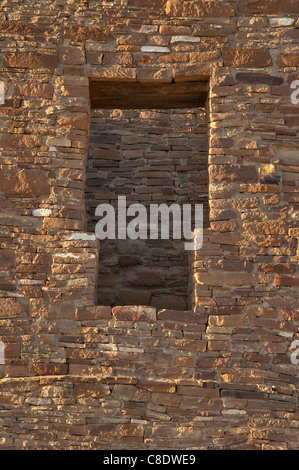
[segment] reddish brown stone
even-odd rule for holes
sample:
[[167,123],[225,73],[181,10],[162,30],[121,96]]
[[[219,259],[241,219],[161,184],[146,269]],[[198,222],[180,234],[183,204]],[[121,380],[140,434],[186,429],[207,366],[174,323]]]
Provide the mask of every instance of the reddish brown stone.
[[286,263],[259,263],[258,265],[258,269],[263,272],[282,273],[280,274],[294,273],[296,270],[296,266],[292,264]]
[[122,424],[120,427],[120,435],[123,436],[127,437],[130,436],[134,438],[138,437],[143,438],[144,434],[144,429],[142,425],[130,424]]
[[[292,102],[298,55],[298,0],[170,0],[128,0],[83,2],[60,0],[56,2],[5,2],[2,18],[21,20],[0,22],[3,77],[7,99],[1,104],[0,233],[0,339],[5,345],[5,364],[0,364],[0,449],[190,449],[299,449],[298,424],[298,366],[291,361],[295,352],[293,341],[298,339],[298,186],[298,106]],[[94,240],[95,208],[102,202],[116,204],[118,195],[127,195],[127,203],[204,204],[205,223],[203,248],[195,252],[184,250],[184,240]],[[154,310],[149,304],[160,306],[165,303],[178,310]],[[43,183],[51,197],[37,199]],[[184,311],[187,297],[192,310]],[[51,68],[42,68],[50,57]]]
[[211,229],[214,231],[227,232],[231,232],[235,231],[237,227],[237,223],[234,221],[221,221],[217,222],[211,222]]
[[112,308],[112,313],[115,319],[119,321],[140,321],[152,323],[156,322],[156,310],[154,307],[138,306],[122,306]]
[[[201,65],[203,64],[187,64],[189,65],[181,64],[183,65],[178,65],[174,67],[174,76],[175,82],[201,81],[207,81],[211,74],[211,67],[207,64]],[[208,86],[207,89],[208,91]]]
[[189,351],[206,352],[207,342],[202,340],[197,340],[177,339],[179,340],[175,340],[174,346],[179,350],[181,350],[185,351],[185,350]]
[[105,384],[95,383],[76,383],[74,386],[74,396],[77,398],[90,398],[88,397],[96,398],[100,398],[106,396],[110,394],[110,390],[109,386]]
[[238,11],[241,13],[251,13],[264,14],[262,13],[271,14],[278,14],[282,13],[289,14],[299,14],[299,6],[297,0],[283,0],[285,1],[277,0],[268,0],[264,2],[257,0],[240,0],[238,7]]
[[188,311],[184,311],[170,310],[163,309],[158,312],[157,316],[158,320],[166,320],[183,323],[200,323],[201,319],[199,315]]
[[57,124],[62,127],[68,127],[72,129],[83,130],[88,130],[89,126],[89,122],[88,115],[84,113],[71,113],[70,115],[66,116],[62,116],[57,120]]
[[43,26],[37,24],[33,24],[28,22],[10,21],[1,21],[0,24],[0,33],[2,34],[17,35],[41,35],[46,33],[47,32],[47,28]]
[[177,392],[176,391],[176,384],[173,382],[162,381],[154,380],[139,380],[137,386],[151,392],[173,393]]
[[178,295],[156,295],[158,296],[153,295],[151,301],[151,305],[157,308],[161,308],[179,310],[185,310],[187,306],[187,303],[186,298],[177,296]]
[[27,314],[27,306],[23,303],[17,300],[12,299],[8,298],[0,298],[0,318],[9,318],[26,316]]
[[112,37],[112,35],[108,28],[87,27],[83,26],[67,26],[65,29],[65,36],[70,39],[73,39],[77,41],[91,40],[98,41],[105,41]]
[[128,0],[128,6],[132,6],[150,8],[162,8],[164,7],[167,0]]
[[127,285],[132,285],[136,287],[162,287],[165,283],[165,272],[161,269],[154,269],[143,267],[139,267],[134,270],[128,274],[126,282]]
[[168,68],[160,69],[146,69],[142,68],[144,69],[139,69],[137,72],[137,79],[138,81],[147,82],[158,81],[162,83],[165,82],[171,82],[173,77],[172,70]]
[[53,86],[49,84],[43,84],[35,82],[31,83],[27,83],[22,85],[17,85],[15,88],[15,94],[19,96],[23,99],[29,97],[48,99],[52,99],[53,95]]
[[147,290],[137,289],[132,289],[120,288],[118,294],[118,300],[120,305],[149,305],[150,302],[151,292]]
[[171,0],[166,2],[166,13],[170,16],[194,17],[196,18],[209,17],[213,18],[214,17],[230,17],[235,15],[235,9],[233,5],[225,4],[221,4],[214,0],[202,2],[194,1],[189,1],[183,2],[176,0]]
[[30,169],[32,170],[26,170],[14,171],[10,172],[6,171],[0,173],[0,191],[7,196],[48,196],[50,191],[46,175],[42,170]]
[[287,226],[285,222],[281,221],[270,221],[268,222],[244,222],[243,227],[244,233],[260,233],[268,235],[285,235],[287,232]]
[[15,260],[15,255],[13,251],[11,250],[0,249],[0,268],[1,270],[8,269],[14,266]]
[[60,49],[59,47],[59,52],[58,56],[59,58],[59,62],[69,65],[83,65],[85,62],[85,52],[84,48],[80,47],[61,47]]
[[35,135],[19,134],[4,134],[1,139],[0,141],[0,145],[3,147],[24,148],[34,148],[40,146],[41,142],[41,141],[40,137]]
[[285,286],[288,287],[299,287],[299,277],[295,277],[283,276],[276,275],[278,276],[275,276],[275,281],[274,281],[276,286],[281,286],[281,287]]
[[66,218],[55,218],[45,217],[43,221],[44,222],[44,226],[45,228],[56,229],[75,230],[79,230],[82,228],[82,224],[80,220],[74,220]]
[[58,62],[57,60],[57,56],[52,54],[38,53],[9,53],[4,56],[3,65],[8,68],[20,68],[31,69],[50,68],[48,69],[56,68]]
[[190,55],[190,62],[204,62],[213,61],[221,57],[221,52],[218,50],[214,51],[202,52],[191,52]]
[[249,182],[253,182],[257,181],[258,173],[256,167],[251,165],[210,165],[209,169],[210,179],[211,182],[234,181],[245,182],[243,183]]
[[110,307],[106,306],[97,306],[95,307],[86,307],[78,308],[76,311],[76,319],[80,321],[91,320],[95,321],[97,320],[106,319],[108,320],[112,318],[111,309]]
[[284,54],[280,54],[277,59],[277,65],[279,65],[281,67],[299,67],[299,54],[297,53],[282,53]]
[[8,358],[18,358],[20,357],[21,347],[20,343],[9,343],[5,344],[5,357]]
[[270,55],[269,50],[264,48],[255,49],[247,48],[223,48],[222,50],[223,62],[226,67],[245,68],[258,68],[270,66],[272,63],[272,59]]
[[38,376],[59,375],[63,375],[67,374],[68,370],[68,365],[66,364],[58,364],[50,363],[52,364],[42,363],[33,363],[31,367],[31,371],[34,376]]
[[192,33],[190,26],[179,26],[165,25],[161,25],[159,30],[161,35],[169,36],[184,35],[191,35],[191,31]]

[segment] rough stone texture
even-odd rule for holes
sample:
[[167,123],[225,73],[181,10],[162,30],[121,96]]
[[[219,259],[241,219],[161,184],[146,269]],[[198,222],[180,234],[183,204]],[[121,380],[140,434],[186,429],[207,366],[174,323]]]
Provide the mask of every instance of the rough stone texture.
[[[1,43],[0,68],[6,91],[5,103],[0,106],[0,339],[5,345],[5,365],[0,365],[0,444],[2,449],[96,449],[299,449],[298,365],[291,363],[292,342],[299,339],[298,328],[298,210],[298,105],[292,104],[290,84],[298,78],[298,0],[183,1],[143,2],[138,0],[102,2],[61,1],[21,2],[1,1],[0,23]],[[134,303],[134,286],[122,286],[118,293],[127,305],[101,306],[96,301],[101,249],[93,234],[87,232],[88,163],[93,145],[90,137],[97,134],[94,118],[100,111],[91,109],[93,80],[102,80],[114,87],[123,82],[137,83],[137,79],[162,87],[174,83],[208,82],[206,106],[209,178],[209,227],[205,228],[203,249],[193,254],[188,266],[192,307],[189,311],[180,311],[175,301],[167,311],[149,299],[148,286],[141,286]],[[104,150],[109,174],[103,176],[103,188],[122,162],[119,150],[108,143]],[[124,252],[118,261],[120,267],[133,266],[137,254]],[[163,139],[150,151],[165,152],[164,129],[161,125],[157,136]],[[175,159],[181,159],[187,143],[171,148]],[[129,114],[116,110],[123,129],[129,124]],[[181,113],[168,109],[167,120],[177,116],[176,125],[182,123]],[[109,270],[103,273],[107,284],[112,283],[113,259]],[[105,286],[107,303],[112,305],[111,286]],[[131,153],[134,145],[142,145],[142,141],[127,144]],[[186,196],[203,194],[187,190]],[[186,140],[186,128],[181,137]]]
[[50,191],[46,175],[43,171],[32,169],[27,170],[21,170],[17,172],[9,171],[5,171],[1,172],[0,177],[0,192],[6,196],[42,196],[40,195],[49,196]]
[[[126,195],[127,206],[137,202],[143,204],[147,209],[149,218],[151,204],[186,204],[204,204],[205,226],[208,222],[207,128],[205,112],[199,108],[173,110],[136,110],[116,111],[95,109],[92,118],[92,128],[87,168],[86,197],[86,208],[88,220],[87,231],[94,232],[98,219],[95,215],[96,206],[108,202],[117,210],[117,196]],[[101,253],[99,263],[98,290],[98,303],[111,305],[144,303],[163,308],[172,308],[176,303],[178,311],[187,308],[192,296],[189,290],[189,267],[188,253],[184,248],[184,240],[149,240],[121,241],[108,240],[101,242]],[[135,290],[136,295],[135,300],[131,289]]]
[[244,68],[263,68],[272,64],[272,60],[268,49],[264,48],[256,49],[250,48],[246,49],[236,48],[223,48],[223,61],[224,65],[229,67]]
[[58,63],[56,55],[49,54],[49,55],[45,54],[35,53],[12,53],[10,54],[5,54],[3,63],[4,67],[11,68],[37,69],[44,68],[48,69],[55,68]]

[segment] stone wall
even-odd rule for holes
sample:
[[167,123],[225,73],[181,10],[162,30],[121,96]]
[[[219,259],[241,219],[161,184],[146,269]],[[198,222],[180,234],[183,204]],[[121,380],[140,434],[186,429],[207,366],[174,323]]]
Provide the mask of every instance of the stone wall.
[[[179,204],[181,209],[183,204],[191,204],[194,211],[194,204],[204,204],[205,226],[209,221],[208,192],[208,168],[206,119],[204,110],[197,108],[171,110],[94,110],[91,123],[92,130],[87,168],[86,195],[86,208],[88,220],[87,230],[95,233],[95,227],[99,217],[94,216],[98,204],[109,203],[117,209],[117,196],[126,196],[127,206],[135,203],[144,204],[149,220],[151,204]],[[161,308],[187,309],[189,293],[189,254],[184,248],[184,240],[174,240],[172,236],[172,223],[170,222],[170,240],[161,240],[161,233],[158,240],[151,240],[147,229],[147,240],[110,240],[101,242],[101,253],[99,261],[98,292],[97,301],[98,305],[130,305],[134,304],[151,305]],[[193,230],[194,215],[191,221]]]
[[[291,84],[299,78],[298,61],[299,8],[297,0],[181,1],[116,0],[109,2],[95,0],[33,1],[25,2],[2,0],[0,16],[1,53],[0,58],[1,80],[5,83],[6,100],[0,107],[0,339],[5,345],[5,365],[0,365],[0,443],[11,448],[192,448],[268,448],[298,449],[298,365],[291,362],[292,342],[298,338],[298,173],[298,106],[291,101]],[[88,232],[86,207],[88,151],[92,148],[92,108],[97,109],[97,92],[103,81],[115,87],[121,84],[184,85],[185,90],[203,81],[201,100],[207,92],[206,112],[208,121],[209,227],[205,229],[203,246],[189,264],[193,303],[190,311],[163,310],[152,306],[104,307],[96,303],[101,248],[93,232]]]

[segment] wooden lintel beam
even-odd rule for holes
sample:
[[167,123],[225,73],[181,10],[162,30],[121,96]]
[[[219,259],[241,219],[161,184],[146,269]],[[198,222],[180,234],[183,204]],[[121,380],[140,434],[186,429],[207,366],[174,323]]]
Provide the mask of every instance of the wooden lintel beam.
[[92,108],[113,109],[172,109],[181,108],[200,107],[204,106],[206,100],[208,89],[208,82],[166,83],[157,84],[153,83],[129,82],[110,83],[94,80],[90,80],[90,99]]

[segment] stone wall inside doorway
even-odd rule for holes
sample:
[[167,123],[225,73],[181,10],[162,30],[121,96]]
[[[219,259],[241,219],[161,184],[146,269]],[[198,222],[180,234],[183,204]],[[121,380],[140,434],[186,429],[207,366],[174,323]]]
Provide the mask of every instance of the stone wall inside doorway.
[[[117,208],[118,196],[126,196],[127,205],[138,203],[146,206],[149,226],[151,207],[155,204],[165,204],[169,207],[174,203],[183,208],[183,204],[191,204],[193,209],[195,204],[204,204],[204,224],[208,225],[208,159],[206,114],[203,107],[179,109],[113,109],[94,109],[91,122],[92,129],[87,167],[86,196],[87,230],[94,233],[98,219],[95,215],[95,209],[99,204],[108,203]],[[148,240],[106,240],[101,242],[98,279],[97,300],[98,305],[127,305],[138,304],[185,311],[192,302],[192,286],[189,280],[189,271],[192,271],[190,252],[185,250],[184,239],[174,240],[170,217],[170,239],[162,240],[160,234],[157,240],[152,240],[148,229]]]

